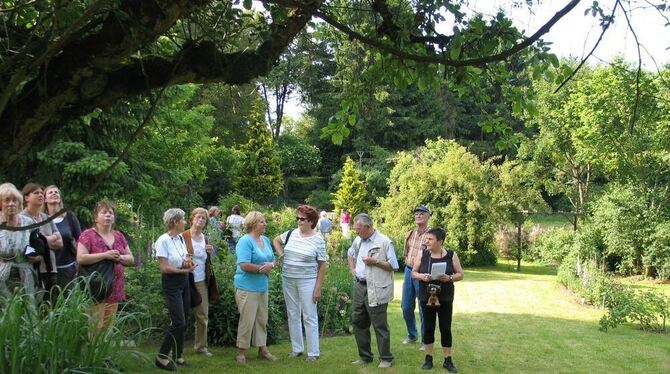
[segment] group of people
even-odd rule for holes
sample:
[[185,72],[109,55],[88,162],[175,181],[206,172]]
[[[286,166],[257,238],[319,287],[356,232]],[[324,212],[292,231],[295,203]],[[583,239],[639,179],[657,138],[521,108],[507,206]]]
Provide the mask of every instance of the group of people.
[[[77,266],[91,265],[106,260],[113,262],[113,285],[107,297],[93,305],[90,311],[97,328],[102,329],[108,325],[118,309],[118,303],[125,300],[124,285],[124,267],[134,265],[134,259],[124,235],[114,229],[115,217],[115,209],[113,204],[107,201],[98,201],[93,212],[93,226],[82,232],[79,221],[73,212],[63,210],[63,202],[60,189],[54,185],[43,187],[36,183],[27,183],[20,192],[12,183],[5,183],[0,186],[0,222],[7,227],[0,231],[0,297],[7,298],[16,292],[24,294],[33,299],[33,303],[53,301],[58,293],[69,289],[77,275]],[[32,225],[40,225],[33,231],[23,228]],[[41,241],[39,245],[35,242],[36,238]],[[36,249],[43,246],[41,253]]]
[[[301,205],[296,210],[296,228],[283,232],[272,240],[265,236],[266,222],[263,213],[255,211],[249,212],[244,219],[245,234],[238,241],[235,250],[237,269],[234,277],[235,297],[239,313],[236,362],[246,364],[249,347],[258,347],[258,357],[270,361],[278,360],[267,348],[267,335],[269,288],[269,274],[281,268],[283,292],[287,310],[288,324],[292,350],[288,357],[296,358],[305,354],[307,362],[318,360],[320,356],[317,305],[321,298],[321,289],[325,276],[327,259],[325,238],[316,231],[323,218],[313,206]],[[451,321],[453,311],[454,283],[463,279],[463,271],[457,253],[443,247],[446,234],[442,228],[428,229],[431,212],[426,206],[419,206],[413,211],[416,227],[406,235],[404,253],[406,267],[402,301],[403,315],[407,323],[408,334],[403,344],[415,343],[419,339],[414,314],[418,298],[421,323],[421,341],[426,354],[422,369],[433,368],[433,346],[438,318],[444,357],[443,367],[451,372],[457,372],[451,357],[452,338]],[[372,218],[363,212],[353,218],[353,229],[357,235],[348,251],[348,264],[355,281],[353,294],[352,319],[359,358],[351,364],[364,365],[373,361],[370,327],[375,331],[381,368],[391,367],[393,358],[387,314],[388,303],[394,298],[394,273],[399,267],[392,241],[374,228]],[[156,365],[167,370],[174,370],[175,366],[167,359],[168,346],[171,341],[183,342],[183,330],[178,337],[167,334]],[[178,342],[175,348],[177,353],[173,360],[177,365],[184,360],[180,356],[183,351]],[[442,274],[433,274],[432,264],[445,263]],[[183,328],[185,319],[179,316],[178,324],[173,320],[171,325]],[[188,302],[182,302],[183,309],[187,310]],[[187,293],[187,286],[183,284],[182,289]],[[187,273],[190,268],[181,266]]]
[[[0,222],[7,227],[0,231],[0,297],[8,297],[18,291],[30,295],[40,294],[46,300],[67,287],[77,275],[77,267],[108,260],[114,263],[114,288],[108,297],[92,306],[91,313],[99,329],[106,328],[117,312],[119,303],[125,300],[124,285],[124,267],[134,265],[134,258],[124,235],[115,229],[115,206],[108,201],[98,201],[93,212],[93,226],[82,232],[78,219],[71,211],[64,212],[61,194],[57,186],[43,187],[34,183],[27,184],[20,193],[11,183],[0,184]],[[265,236],[266,222],[262,212],[251,211],[243,218],[237,205],[225,222],[231,230],[237,268],[234,277],[235,299],[239,313],[236,362],[245,364],[250,346],[258,348],[258,357],[270,361],[278,360],[267,348],[269,273],[280,270],[292,350],[289,356],[295,358],[304,355],[307,361],[314,361],[320,358],[318,308],[328,260],[325,238],[332,228],[328,219],[310,205],[300,205],[296,210],[296,228],[283,232],[272,240]],[[186,213],[178,208],[170,208],[162,215],[167,231],[156,240],[155,246],[163,293],[170,319],[154,365],[169,372],[186,363],[184,357],[184,340],[189,311],[193,309],[195,320],[195,352],[210,356],[207,339],[209,301],[213,300],[211,258],[215,249],[204,232],[209,224],[222,228],[217,219],[221,211],[214,206],[208,210],[196,207],[189,215],[189,228],[186,230]],[[451,329],[454,283],[463,279],[463,271],[457,253],[443,246],[446,234],[442,228],[429,228],[430,210],[422,205],[414,210],[415,228],[406,234],[403,253],[405,264],[401,306],[407,330],[403,345],[420,341],[426,354],[423,369],[433,368],[434,329],[439,325],[444,358],[443,368],[457,373],[451,357],[452,338]],[[354,279],[352,311],[353,330],[359,357],[353,364],[364,365],[373,361],[370,327],[375,331],[381,368],[391,367],[393,359],[386,309],[394,294],[394,272],[400,268],[391,239],[374,228],[370,215],[362,213],[340,222],[343,229],[351,221],[356,236],[347,252],[349,268]],[[31,252],[31,231],[19,228],[48,221],[38,229],[49,251],[42,255]],[[415,311],[419,299],[420,335],[416,325]],[[441,273],[435,275],[434,264],[446,263]]]

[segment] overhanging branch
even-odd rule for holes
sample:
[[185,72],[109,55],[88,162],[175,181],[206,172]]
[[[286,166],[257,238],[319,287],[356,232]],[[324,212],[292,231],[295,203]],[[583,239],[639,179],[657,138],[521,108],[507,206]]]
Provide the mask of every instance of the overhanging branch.
[[381,41],[364,35],[339,22],[333,17],[325,13],[318,11],[315,15],[342,32],[346,34],[351,38],[390,54],[403,59],[415,61],[421,63],[440,64],[455,67],[484,65],[491,62],[502,61],[530,46],[537,41],[545,34],[549,32],[552,26],[576,7],[580,0],[572,0],[564,7],[553,15],[554,16],[531,36],[525,39],[521,42],[498,54],[477,58],[461,60],[455,60],[439,55],[419,55],[403,51],[394,46],[389,45]]

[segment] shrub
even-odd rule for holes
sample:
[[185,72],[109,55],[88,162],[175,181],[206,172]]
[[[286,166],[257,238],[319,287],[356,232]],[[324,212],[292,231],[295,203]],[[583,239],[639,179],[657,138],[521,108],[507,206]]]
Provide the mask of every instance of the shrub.
[[330,235],[327,244],[327,253],[329,257],[330,261],[345,260],[346,262],[347,256],[347,250],[350,248],[352,241],[351,239],[345,238],[341,231],[337,230],[333,230]]
[[332,196],[330,192],[326,190],[316,189],[318,190],[313,190],[305,200],[309,204],[321,210],[325,210],[329,211],[333,209]]
[[546,264],[555,265],[560,265],[570,252],[574,250],[575,232],[571,230],[557,228],[548,231],[541,234],[533,245],[531,251],[533,253],[532,257]]
[[143,264],[139,271],[130,271],[126,268],[125,288],[127,299],[125,304],[125,308],[128,312],[136,314],[141,326],[150,326],[155,328],[148,331],[154,338],[162,335],[164,327],[170,322],[168,311],[165,305],[161,282],[161,274],[158,268],[158,262],[154,259],[148,258]]
[[656,272],[658,277],[663,279],[670,280],[670,223],[664,222],[657,225],[654,233],[651,238],[651,245],[647,248],[642,262],[647,266],[652,267]]
[[494,193],[497,181],[496,171],[491,163],[483,163],[465,148],[453,142],[440,139],[434,141],[427,141],[426,146],[411,152],[400,152],[389,179],[389,193],[387,197],[380,199],[381,205],[373,214],[381,221],[382,232],[393,235],[404,233],[412,227],[412,211],[418,204],[428,204],[432,210],[431,227],[444,227],[447,233],[445,245],[457,251],[464,265],[486,265],[495,263],[495,251],[494,234],[503,217],[496,199],[498,194]]
[[0,312],[0,339],[3,345],[0,355],[0,372],[7,373],[90,372],[119,372],[114,362],[118,362],[128,354],[128,350],[120,349],[122,341],[128,338],[123,332],[136,329],[127,327],[135,322],[134,315],[121,310],[109,328],[99,331],[91,321],[87,313],[92,303],[90,296],[79,287],[73,287],[72,292],[60,294],[53,304],[44,303],[39,308],[35,308],[33,295],[15,295],[2,301],[2,308]]
[[666,323],[670,313],[670,298],[658,292],[650,291],[633,291],[632,288],[623,286],[620,284],[613,284],[606,294],[606,300],[608,311],[599,321],[601,330],[606,331],[610,328],[614,328],[621,324],[628,322],[637,322],[643,331],[663,332],[667,331]]
[[218,202],[218,206],[224,215],[229,215],[233,206],[239,205],[243,215],[250,211],[260,209],[260,205],[253,201],[237,193],[231,193],[224,196],[219,197]]

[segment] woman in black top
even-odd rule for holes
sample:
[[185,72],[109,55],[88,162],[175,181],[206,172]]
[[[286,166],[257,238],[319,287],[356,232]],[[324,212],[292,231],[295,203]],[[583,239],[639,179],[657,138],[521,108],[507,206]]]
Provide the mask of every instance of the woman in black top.
[[[442,247],[446,234],[442,228],[427,230],[425,237],[425,243],[427,250],[423,252],[421,258],[416,260],[413,266],[412,278],[420,281],[419,294],[419,299],[424,312],[424,340],[426,357],[422,369],[431,369],[433,365],[432,357],[436,320],[439,315],[439,325],[441,336],[441,342],[445,359],[443,367],[451,372],[457,372],[451,357],[452,338],[451,329],[451,323],[453,310],[454,288],[454,282],[462,280],[464,275],[458,256],[453,250],[446,250]],[[446,262],[446,272],[435,279],[431,279],[431,268],[434,263]],[[432,306],[428,301],[430,296],[429,289],[429,284],[437,285],[441,288],[436,294],[440,306]]]
[[[71,210],[57,217],[54,221],[63,240],[63,246],[61,250],[56,251],[57,283],[61,289],[65,289],[70,282],[76,277],[76,265],[77,241],[82,231],[80,224],[76,216]],[[44,189],[45,201],[44,210],[50,216],[54,215],[63,208],[63,203],[60,190],[56,185],[50,185]]]

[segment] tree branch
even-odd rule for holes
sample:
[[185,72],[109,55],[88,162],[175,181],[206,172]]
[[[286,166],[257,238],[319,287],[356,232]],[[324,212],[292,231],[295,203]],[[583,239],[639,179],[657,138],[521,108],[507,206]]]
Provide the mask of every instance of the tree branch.
[[422,63],[431,63],[454,67],[471,66],[480,66],[491,62],[502,61],[528,47],[537,41],[542,36],[548,32],[555,23],[570,12],[581,0],[571,0],[566,6],[559,11],[546,23],[531,36],[523,41],[500,53],[493,55],[477,58],[461,60],[454,60],[438,55],[419,55],[406,52],[395,47],[359,33],[347,26],[337,21],[335,18],[320,11],[316,11],[315,15],[342,32],[348,35],[350,38],[358,40],[365,44],[372,46],[380,50],[400,58],[414,61]]

